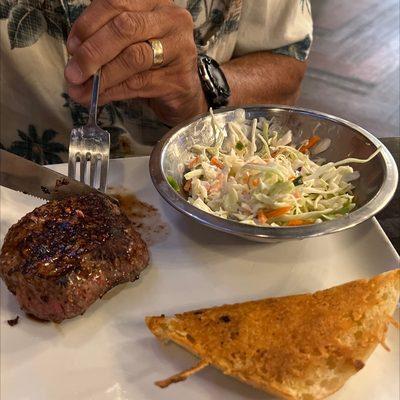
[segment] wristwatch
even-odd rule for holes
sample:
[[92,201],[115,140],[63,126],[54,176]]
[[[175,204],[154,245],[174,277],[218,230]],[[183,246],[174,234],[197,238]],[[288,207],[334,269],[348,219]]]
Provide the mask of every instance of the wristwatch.
[[218,108],[227,105],[231,93],[229,85],[224,74],[217,61],[206,55],[198,55],[198,71],[204,94],[209,107]]

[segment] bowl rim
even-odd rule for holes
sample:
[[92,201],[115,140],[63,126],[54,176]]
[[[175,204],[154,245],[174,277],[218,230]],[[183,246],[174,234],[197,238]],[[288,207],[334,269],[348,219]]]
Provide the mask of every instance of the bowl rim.
[[215,216],[199,209],[188,202],[172,188],[163,172],[162,165],[165,149],[172,137],[178,134],[180,130],[210,114],[207,112],[187,120],[173,128],[157,142],[150,156],[149,169],[153,184],[163,199],[178,211],[213,229],[244,237],[253,238],[280,240],[309,238],[342,231],[353,227],[372,217],[384,208],[394,196],[398,182],[398,171],[394,158],[384,144],[368,131],[358,125],[344,119],[325,113],[305,108],[272,104],[262,104],[237,107],[226,107],[214,110],[214,114],[224,113],[238,109],[251,110],[272,110],[276,109],[310,115],[344,125],[355,130],[371,142],[376,147],[381,147],[381,153],[385,170],[383,183],[373,198],[361,207],[338,219],[317,224],[293,227],[266,227],[243,224],[236,221]]

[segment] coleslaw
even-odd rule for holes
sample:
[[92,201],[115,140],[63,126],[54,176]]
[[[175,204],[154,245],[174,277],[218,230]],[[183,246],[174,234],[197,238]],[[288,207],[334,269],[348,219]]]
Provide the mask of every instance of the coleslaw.
[[331,220],[347,215],[356,205],[354,198],[352,182],[359,178],[359,173],[347,164],[368,162],[380,152],[380,147],[366,159],[347,158],[338,162],[323,163],[324,159],[316,159],[315,157],[330,147],[330,138],[322,139],[315,134],[295,146],[291,130],[281,134],[274,124],[262,118],[249,121],[244,119],[244,112],[237,113],[237,117],[221,127],[218,123],[211,109],[211,127],[216,140],[213,146],[194,145],[191,149],[191,157],[185,166],[183,189],[187,195],[190,203],[202,210],[219,217],[238,221],[245,224],[264,226],[299,226]]

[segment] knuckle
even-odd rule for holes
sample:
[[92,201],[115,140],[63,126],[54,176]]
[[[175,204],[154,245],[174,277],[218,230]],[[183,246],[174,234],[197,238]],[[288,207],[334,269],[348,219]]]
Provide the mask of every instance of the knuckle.
[[125,70],[129,71],[132,67],[132,59],[130,53],[130,47],[124,51],[117,59],[122,69]]
[[134,25],[133,34],[136,36],[143,36],[144,32],[145,32],[147,23],[145,15],[142,13],[135,13],[130,15],[132,15],[133,27]]
[[134,45],[132,46],[131,46],[127,49],[128,53],[129,63],[130,66],[134,65],[135,67],[142,68],[146,65],[146,56],[142,45]]
[[129,80],[127,81],[122,82],[121,87],[121,91],[124,97],[129,97],[130,93],[131,95],[132,90],[129,83]]
[[193,24],[194,24],[192,16],[190,12],[186,9],[181,7],[177,7],[175,10],[176,16],[183,22],[185,27],[189,28],[190,27],[192,31],[193,29]]
[[128,87],[130,91],[140,90],[147,86],[149,82],[149,75],[147,74],[142,73],[138,73],[128,80],[127,83]]
[[118,9],[116,10],[126,9],[128,5],[129,1],[130,0],[104,0],[107,8],[114,10]]
[[122,12],[112,20],[112,29],[117,36],[124,38],[130,36],[135,28],[131,14],[128,12]]
[[117,35],[123,38],[129,37],[133,37],[142,36],[145,29],[146,24],[145,17],[140,13],[133,13],[124,11],[114,18],[112,22],[112,28]]
[[190,58],[196,58],[197,56],[197,48],[195,43],[193,39],[194,38],[190,38],[190,41],[189,39],[187,45],[188,53]]
[[97,59],[101,54],[101,50],[99,48],[93,41],[88,40],[83,43],[83,44],[80,49],[80,56],[85,59],[85,58],[93,60],[93,59]]

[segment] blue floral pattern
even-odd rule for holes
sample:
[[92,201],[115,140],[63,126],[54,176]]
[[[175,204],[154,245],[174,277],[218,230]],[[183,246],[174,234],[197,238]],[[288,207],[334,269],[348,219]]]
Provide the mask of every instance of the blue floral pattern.
[[308,56],[309,50],[311,46],[311,42],[312,42],[310,35],[308,35],[302,40],[294,43],[274,50],[272,51],[277,54],[281,54],[294,57],[300,61],[304,61]]
[[40,164],[48,164],[61,163],[62,161],[61,155],[67,153],[67,149],[64,145],[53,140],[59,133],[51,129],[45,130],[40,137],[34,125],[29,125],[27,133],[20,130],[18,132],[19,140],[15,140],[7,150],[28,159]]

